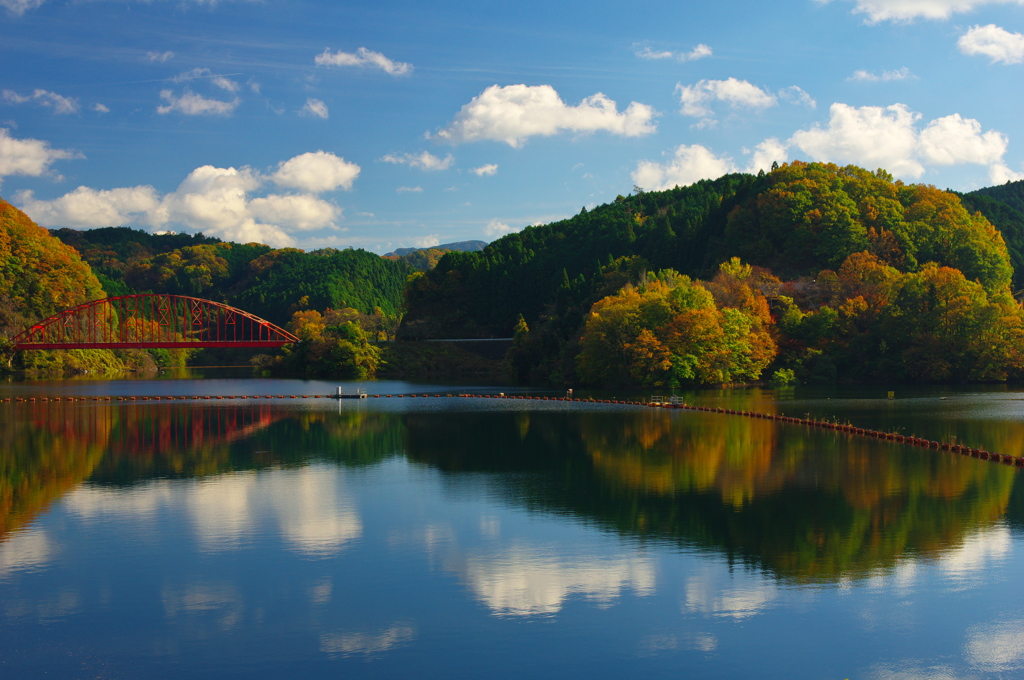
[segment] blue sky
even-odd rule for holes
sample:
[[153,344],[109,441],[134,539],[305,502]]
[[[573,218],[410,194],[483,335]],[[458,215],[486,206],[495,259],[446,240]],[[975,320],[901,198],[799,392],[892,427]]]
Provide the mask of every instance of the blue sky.
[[634,185],[653,190],[796,159],[886,168],[901,179],[965,191],[1024,177],[1024,0],[818,0],[675,2],[341,2],[274,0],[0,0],[0,194],[45,226],[85,228],[115,225],[188,232],[309,249],[354,246],[378,252],[469,239],[490,240],[528,225],[560,219],[632,191]]

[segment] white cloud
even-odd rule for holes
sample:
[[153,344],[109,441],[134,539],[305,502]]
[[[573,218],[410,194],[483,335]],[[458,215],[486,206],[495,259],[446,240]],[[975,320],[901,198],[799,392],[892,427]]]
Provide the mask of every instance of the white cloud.
[[868,106],[857,108],[836,102],[830,109],[830,120],[826,128],[816,124],[811,129],[798,131],[790,138],[790,144],[797,147],[812,160],[842,163],[853,163],[870,168],[884,168],[897,175],[919,177],[925,169],[917,158],[918,137],[915,125],[921,116],[902,104],[896,104],[885,108]]
[[9,131],[5,128],[0,128],[0,182],[4,176],[19,175],[38,177],[47,173],[51,164],[56,160],[82,158],[81,154],[74,151],[51,148],[48,142],[31,138],[17,139],[10,136]]
[[677,85],[676,90],[679,94],[682,107],[680,111],[683,115],[698,117],[709,117],[715,115],[709,104],[718,101],[725,102],[733,108],[745,107],[749,108],[762,109],[777,105],[777,98],[768,92],[748,82],[731,77],[725,80],[702,80],[691,86]]
[[322,66],[349,66],[379,68],[389,74],[397,76],[406,75],[412,72],[413,66],[408,63],[392,61],[380,53],[369,50],[361,46],[354,54],[341,51],[332,53],[329,48],[315,58],[315,64]]
[[641,161],[632,175],[633,183],[647,190],[663,190],[678,186],[685,186],[703,179],[714,178],[736,171],[736,166],[729,156],[718,157],[705,147],[700,145],[688,146],[684,144],[676,148],[673,157],[663,164],[650,161]]
[[421,248],[428,248],[436,246],[440,244],[440,240],[438,234],[432,234],[414,239],[413,242],[414,247]]
[[241,86],[236,82],[224,76],[212,76],[212,83],[216,86],[226,91],[233,93],[238,92]]
[[92,110],[99,113],[109,113],[110,109],[102,103],[97,103],[93,105]]
[[1024,62],[1024,35],[1010,32],[993,24],[983,26],[974,26],[958,39],[957,46],[964,55],[979,55],[988,56],[992,63],[998,63],[1015,64]]
[[[275,173],[265,176],[249,168],[220,168],[209,165],[194,169],[174,191],[162,196],[150,185],[97,191],[84,186],[53,200],[38,200],[31,191],[20,192],[16,197],[24,211],[43,226],[87,228],[141,223],[155,229],[173,228],[204,233],[239,242],[257,241],[279,247],[295,245],[294,232],[336,228],[343,212],[341,208],[316,196],[316,192],[350,186],[359,172],[359,167],[323,151],[297,156],[280,164]],[[268,181],[298,189],[303,193],[255,195]]]
[[423,193],[423,188],[419,186],[410,187],[406,186],[401,186],[396,189],[396,192],[401,193]]
[[258,175],[248,168],[219,168],[208,165],[193,170],[179,186],[176,191],[166,196],[162,205],[168,221],[187,225],[191,228],[207,234],[242,242],[262,242],[274,245],[290,245],[293,241],[279,225],[258,223],[250,208],[248,193],[258,188],[260,183]]
[[802,105],[812,109],[816,108],[817,102],[808,93],[798,86],[792,85],[779,91],[779,96],[783,99],[787,101],[798,105]]
[[990,166],[990,180],[993,185],[1000,185],[1009,182],[1024,180],[1024,172],[1015,172],[1004,163],[997,163]]
[[412,167],[430,171],[441,170],[446,170],[453,164],[455,159],[452,154],[448,154],[443,160],[425,151],[420,154],[410,154],[408,153],[400,155],[390,154],[384,156],[381,160],[390,163],[408,165]]
[[18,104],[30,102],[34,102],[42,106],[53,109],[55,114],[68,114],[77,113],[79,109],[78,99],[61,96],[53,92],[37,88],[31,95],[20,95],[14,91],[5,89],[2,94],[5,101],[12,104]]
[[[883,21],[909,21],[916,18],[937,19],[947,19],[954,13],[965,13],[987,4],[1024,4],[1024,0],[853,0],[856,4],[854,12],[868,15],[868,21],[872,23]],[[832,0],[817,0],[824,3]]]
[[498,169],[498,164],[486,164],[470,170],[470,171],[480,177],[488,176],[492,176],[496,174]]
[[327,119],[329,115],[328,106],[321,100],[313,98],[307,98],[306,102],[301,112],[307,115],[311,115],[323,119]]
[[490,238],[495,239],[510,233],[519,232],[523,227],[513,227],[497,219],[492,219],[484,228],[484,233]]
[[[196,67],[188,71],[185,71],[170,79],[174,83],[186,82],[198,79],[209,79],[215,82],[219,87],[233,91],[238,87],[232,81],[228,80],[226,75],[222,74],[215,74],[208,68],[200,67]],[[239,74],[230,74],[234,76]]]
[[178,111],[186,115],[230,115],[239,104],[241,99],[237,98],[229,102],[207,98],[192,92],[187,87],[181,97],[175,97],[171,90],[162,90],[160,94],[161,99],[168,101],[166,105],[158,106],[156,110],[160,114],[166,114],[174,111]]
[[670,59],[675,57],[675,53],[671,51],[653,51],[649,46],[645,46],[643,50],[635,52],[635,56],[643,59],[652,60]]
[[438,132],[436,136],[454,143],[488,140],[504,142],[515,148],[521,147],[530,136],[549,136],[564,132],[586,133],[600,131],[628,137],[650,134],[656,130],[654,108],[633,101],[621,114],[617,109],[616,103],[600,92],[584,99],[578,106],[567,106],[551,85],[530,86],[520,84],[505,86],[492,85],[462,108],[448,127]]
[[968,163],[994,165],[1000,163],[1007,146],[1007,138],[995,131],[982,132],[979,121],[963,118],[957,114],[933,120],[919,133],[916,126],[922,116],[900,103],[885,108],[867,106],[858,108],[836,102],[830,109],[830,119],[827,127],[816,125],[806,130],[797,131],[788,142],[788,146],[798,148],[812,160],[855,164],[870,168],[884,168],[897,175],[917,178],[925,172],[924,164],[945,165]]
[[649,60],[674,59],[681,61],[691,61],[711,56],[713,53],[712,48],[705,44],[699,44],[689,52],[653,51],[648,45],[644,49],[635,53],[636,57]]
[[37,8],[43,4],[46,0],[0,0],[0,7],[4,7],[11,13],[15,15],[20,15],[29,10]]
[[282,163],[270,178],[277,185],[298,189],[313,193],[335,190],[339,188],[349,190],[362,169],[357,164],[346,161],[332,153],[321,150],[302,154]]
[[148,51],[146,57],[147,61],[151,62],[164,63],[171,59],[175,56],[175,53],[171,51],[160,52]]
[[787,162],[789,158],[787,146],[775,138],[770,138],[759,143],[752,153],[751,159],[746,169],[746,172],[755,173],[761,170],[769,171],[773,163],[781,164]]
[[916,78],[907,67],[901,67],[900,69],[885,71],[878,74],[864,70],[856,70],[847,80],[855,81],[874,82],[881,82],[898,81]]
[[981,124],[975,119],[964,119],[957,113],[930,122],[920,134],[919,139],[921,156],[925,162],[940,165],[949,165],[967,163],[988,165],[1001,161],[1008,144],[1007,137],[996,131],[981,132]]
[[139,222],[156,225],[152,218],[159,215],[160,199],[155,189],[150,186],[141,186],[98,191],[84,186],[80,186],[73,191],[51,201],[36,200],[32,191],[22,191],[16,194],[16,200],[24,211],[40,224],[77,228],[90,228],[104,226],[119,226]]
[[301,231],[319,229],[332,226],[341,218],[342,210],[333,204],[310,194],[290,195],[281,195],[273,194],[265,197],[255,198],[250,201],[249,206],[251,212],[256,219]]
[[[827,125],[816,124],[807,129],[796,131],[785,143],[773,137],[762,141],[753,151],[743,150],[752,156],[744,172],[768,170],[773,162],[786,163],[793,149],[799,150],[808,160],[857,165],[871,169],[884,168],[898,176],[919,178],[928,166],[970,164],[987,165],[993,184],[1023,178],[1002,162],[1008,143],[1006,136],[994,130],[983,131],[979,121],[954,114],[932,120],[920,129],[920,116],[901,103],[886,107],[853,107],[837,102],[830,109],[830,118]],[[635,184],[650,190],[660,190],[738,171],[738,167],[729,156],[719,156],[702,145],[680,145],[667,162],[641,161],[632,175]]]

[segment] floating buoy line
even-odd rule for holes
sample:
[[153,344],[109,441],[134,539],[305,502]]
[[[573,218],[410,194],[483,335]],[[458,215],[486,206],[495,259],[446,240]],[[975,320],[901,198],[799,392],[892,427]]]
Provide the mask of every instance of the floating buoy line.
[[640,401],[563,397],[487,394],[370,394],[363,392],[344,394],[286,395],[241,395],[141,396],[41,397],[17,397],[0,399],[4,403],[57,402],[114,402],[187,401],[277,399],[406,398],[462,398],[551,401],[627,405],[653,408],[676,409],[732,415],[790,423],[925,448],[946,451],[1024,468],[1024,458],[991,452],[951,442],[939,442],[892,432],[883,432],[862,428],[846,423],[741,410],[656,401]]

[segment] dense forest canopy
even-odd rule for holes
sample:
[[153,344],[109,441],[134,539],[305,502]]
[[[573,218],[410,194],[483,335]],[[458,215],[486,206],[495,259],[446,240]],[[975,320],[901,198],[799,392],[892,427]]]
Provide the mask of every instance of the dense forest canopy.
[[928,262],[954,267],[992,292],[1009,285],[1013,272],[1002,236],[982,214],[967,212],[956,195],[923,185],[906,185],[881,170],[872,172],[853,166],[794,162],[763,176],[733,174],[661,192],[639,192],[559,222],[524,229],[492,243],[480,253],[449,253],[408,291],[409,307],[403,332],[409,337],[442,337],[509,336],[520,314],[531,324],[566,291],[581,300],[601,284],[601,268],[620,257],[641,256],[655,269],[672,269],[695,278],[714,276],[719,264],[734,256],[786,278],[812,277],[822,270],[838,267],[852,252],[868,251],[902,271],[915,271]]
[[76,250],[50,235],[46,229],[35,224],[29,217],[6,201],[0,198],[0,330],[9,337],[32,323],[68,307],[93,299],[104,297],[100,282]]
[[553,383],[678,385],[746,380],[772,376],[780,381],[891,380],[998,380],[1023,374],[1024,361],[1019,352],[1024,317],[1011,292],[1024,229],[1012,233],[1010,247],[986,215],[1007,224],[1014,219],[1013,207],[981,195],[964,197],[926,185],[906,185],[884,171],[796,161],[759,176],[735,174],[661,192],[640,191],[562,221],[510,234],[477,253],[447,253],[431,271],[413,277],[406,292],[408,310],[399,335],[408,338],[516,336],[509,362],[512,374],[519,381]]
[[109,295],[148,292],[187,295],[210,299],[242,308],[278,324],[285,324],[296,310],[352,307],[365,315],[378,310],[395,317],[400,313],[403,285],[412,268],[404,259],[390,260],[362,250],[325,249],[309,252],[291,248],[275,250],[263,244],[237,244],[199,235],[173,234],[153,234],[123,226],[85,231],[62,229],[53,233],[78,249],[99,274]]

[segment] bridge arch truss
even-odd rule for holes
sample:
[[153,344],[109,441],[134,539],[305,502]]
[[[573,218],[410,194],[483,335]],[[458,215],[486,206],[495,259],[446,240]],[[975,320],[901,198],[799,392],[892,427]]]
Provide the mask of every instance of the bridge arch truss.
[[271,348],[299,341],[297,337],[273,324],[243,310],[212,301],[193,297],[161,294],[138,294],[105,298],[84,303],[56,314],[34,325],[11,339],[15,351],[36,349],[199,348],[234,347]]

